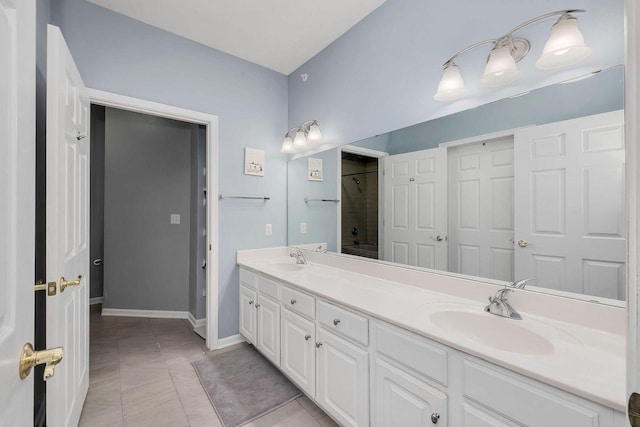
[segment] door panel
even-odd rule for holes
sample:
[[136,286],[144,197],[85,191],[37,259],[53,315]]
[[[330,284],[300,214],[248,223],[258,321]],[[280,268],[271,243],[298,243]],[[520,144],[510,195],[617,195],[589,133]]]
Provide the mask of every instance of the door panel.
[[257,316],[255,306],[257,298],[257,293],[243,284],[240,284],[239,299],[240,322],[239,329],[240,334],[246,338],[252,344],[256,345],[257,341]]
[[280,365],[280,304],[262,295],[258,294],[258,298],[257,323],[258,328],[257,341],[257,349],[261,351],[272,363],[279,367]]
[[385,260],[428,268],[447,269],[447,246],[446,239],[436,240],[437,235],[445,236],[447,227],[446,210],[446,150],[439,148],[385,157],[385,176],[384,181],[385,193],[391,196],[385,199],[384,230]]
[[449,154],[449,210],[450,214],[449,231],[449,271],[501,280],[514,281],[513,254],[514,174],[513,137],[505,137],[463,146],[451,148]]
[[285,309],[282,310],[281,337],[282,344],[281,351],[281,368],[293,381],[299,387],[309,396],[315,397],[315,327],[313,323]]
[[622,110],[608,113],[523,129],[516,132],[515,139],[517,172],[515,183],[515,241],[526,241],[526,246],[515,245],[515,273],[517,278],[536,277],[537,286],[615,299],[625,300],[626,226],[624,216],[625,210],[623,116]]
[[58,27],[48,26],[47,79],[47,189],[46,204],[47,240],[46,248],[47,274],[49,278],[71,281],[81,278],[78,286],[70,286],[56,296],[47,299],[47,345],[52,346],[63,346],[66,355],[47,386],[47,425],[52,426],[70,426],[77,425],[88,388],[89,254],[89,99],[83,83]]
[[0,6],[0,89],[0,201],[0,295],[0,424],[20,426],[33,425],[33,374],[22,381],[18,374],[19,356],[22,346],[34,339],[34,295],[35,181],[35,0],[2,0]]

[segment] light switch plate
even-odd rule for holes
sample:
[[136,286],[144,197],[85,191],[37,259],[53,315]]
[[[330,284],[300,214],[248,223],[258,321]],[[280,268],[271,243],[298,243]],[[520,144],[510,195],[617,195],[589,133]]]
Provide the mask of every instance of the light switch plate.
[[171,214],[170,217],[170,224],[180,224],[180,214]]
[[271,236],[272,234],[272,224],[266,224],[265,227],[265,235],[267,236]]
[[300,233],[302,234],[306,234],[307,232],[307,224],[305,223],[300,223]]

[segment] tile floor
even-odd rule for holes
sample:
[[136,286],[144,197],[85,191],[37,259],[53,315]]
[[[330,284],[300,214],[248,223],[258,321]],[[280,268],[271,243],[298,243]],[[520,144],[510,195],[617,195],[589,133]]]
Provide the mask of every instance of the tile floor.
[[[222,426],[219,421],[190,363],[208,355],[203,340],[195,334],[186,320],[115,317],[101,316],[98,311],[92,310],[90,329],[90,384],[79,426],[130,426],[143,427]],[[308,398],[304,396],[250,423],[246,427],[268,427],[275,426],[304,427],[337,426],[334,422]]]

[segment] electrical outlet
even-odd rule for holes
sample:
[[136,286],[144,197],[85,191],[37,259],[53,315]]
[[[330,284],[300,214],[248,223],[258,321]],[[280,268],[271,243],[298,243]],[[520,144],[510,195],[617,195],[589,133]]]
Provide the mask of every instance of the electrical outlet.
[[302,234],[306,234],[307,232],[307,224],[305,223],[300,223],[300,233]]
[[170,224],[176,225],[180,224],[180,214],[171,214],[170,217]]
[[272,234],[272,224],[266,224],[265,227],[265,235],[267,236],[271,236]]

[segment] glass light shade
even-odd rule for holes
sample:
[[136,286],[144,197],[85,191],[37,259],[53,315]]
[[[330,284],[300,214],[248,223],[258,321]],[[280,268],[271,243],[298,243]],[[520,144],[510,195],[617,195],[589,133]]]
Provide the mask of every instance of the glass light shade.
[[480,82],[483,86],[495,87],[503,85],[514,81],[519,75],[514,58],[512,57],[509,46],[505,45],[494,48],[491,50],[487,64],[484,71],[484,75]]
[[292,138],[287,135],[284,139],[280,151],[281,153],[290,154],[295,152]]
[[293,147],[296,152],[300,152],[306,150],[307,148],[307,140],[304,132],[302,131],[297,131],[295,137],[293,141]]
[[593,50],[585,45],[583,36],[577,27],[577,19],[573,17],[566,19],[562,19],[553,25],[550,36],[544,47],[542,56],[536,63],[536,68],[544,70],[550,70],[569,66],[577,63],[587,58]]
[[314,121],[312,125],[310,127],[308,133],[307,138],[309,142],[318,142],[321,140],[322,136],[319,126],[317,122],[318,121]]
[[451,101],[462,97],[466,95],[466,91],[464,87],[464,82],[460,74],[458,66],[452,63],[451,63],[443,70],[441,79],[436,93],[433,98],[435,101]]

